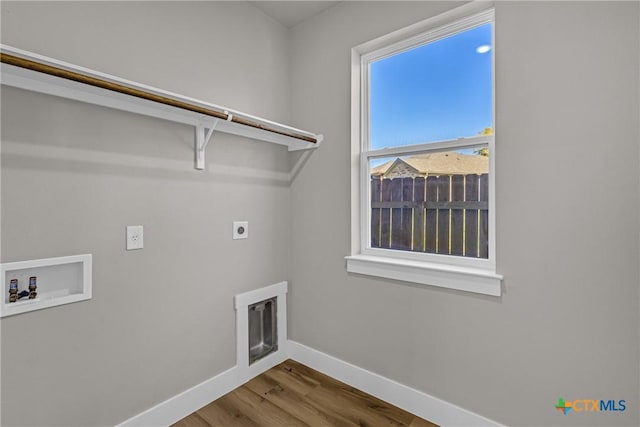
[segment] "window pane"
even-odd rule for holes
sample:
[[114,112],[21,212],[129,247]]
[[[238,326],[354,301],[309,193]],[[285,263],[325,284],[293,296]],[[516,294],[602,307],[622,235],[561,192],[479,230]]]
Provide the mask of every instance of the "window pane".
[[492,105],[492,24],[488,23],[373,62],[369,65],[370,103],[370,149],[374,150],[389,147],[408,145],[476,136],[480,133],[490,132],[493,126]]
[[489,160],[487,146],[473,150],[469,149],[453,151],[430,152],[393,158],[375,159],[369,162],[371,200],[370,213],[370,247],[481,258],[488,258],[488,182]]

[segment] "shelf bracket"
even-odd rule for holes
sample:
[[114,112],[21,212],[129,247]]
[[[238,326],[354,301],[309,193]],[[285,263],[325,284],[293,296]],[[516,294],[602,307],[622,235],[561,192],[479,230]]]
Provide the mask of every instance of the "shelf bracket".
[[196,163],[195,168],[199,170],[205,170],[205,151],[208,144],[209,143],[218,123],[217,119],[209,125],[201,124],[196,125],[195,155],[196,159],[195,158]]

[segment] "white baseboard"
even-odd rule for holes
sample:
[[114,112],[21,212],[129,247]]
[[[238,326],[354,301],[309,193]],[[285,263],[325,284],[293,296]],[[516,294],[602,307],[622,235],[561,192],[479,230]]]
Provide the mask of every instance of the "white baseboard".
[[[294,341],[288,341],[287,345],[257,364],[260,369],[249,372],[254,377],[289,358],[416,415],[444,427],[451,426],[480,426],[503,427],[503,425],[428,394],[414,389]],[[243,384],[253,377],[247,377],[248,372],[235,366],[121,423],[117,427],[144,427],[169,426]]]
[[116,427],[144,427],[168,426],[176,422],[243,384],[238,370],[235,366],[153,407],[123,422]]
[[340,381],[396,406],[408,412],[442,426],[487,426],[498,427],[503,425],[484,417],[445,401],[354,365],[296,342],[289,340],[289,358]]

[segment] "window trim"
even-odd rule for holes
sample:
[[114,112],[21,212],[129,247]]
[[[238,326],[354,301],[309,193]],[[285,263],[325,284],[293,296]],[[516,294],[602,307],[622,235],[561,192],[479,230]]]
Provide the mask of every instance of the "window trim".
[[[363,44],[352,49],[351,107],[351,224],[351,255],[346,257],[348,272],[409,282],[461,290],[496,296],[501,295],[502,276],[496,273],[495,220],[495,56],[493,53],[493,98],[494,135],[482,136],[375,150],[370,150],[368,144],[369,119],[368,64],[374,61],[488,22],[495,22],[495,13],[491,4],[473,2]],[[449,150],[453,148],[478,146],[486,144],[489,148],[489,244],[487,259],[470,258],[448,255],[429,254],[368,247],[369,227],[370,181],[367,177],[371,158],[438,150]]]

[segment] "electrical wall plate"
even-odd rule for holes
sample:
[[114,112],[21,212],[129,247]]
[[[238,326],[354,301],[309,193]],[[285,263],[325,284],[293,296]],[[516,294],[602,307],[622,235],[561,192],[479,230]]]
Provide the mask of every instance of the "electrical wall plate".
[[243,239],[247,239],[249,230],[248,227],[248,221],[234,221],[233,224],[233,238],[234,240]]
[[144,247],[143,238],[143,228],[142,224],[137,226],[126,226],[126,250],[130,250],[141,249]]

